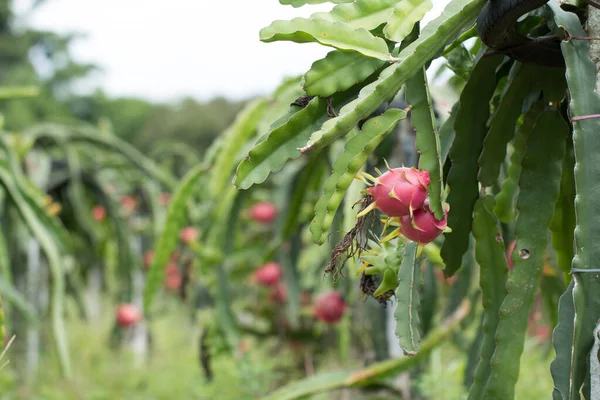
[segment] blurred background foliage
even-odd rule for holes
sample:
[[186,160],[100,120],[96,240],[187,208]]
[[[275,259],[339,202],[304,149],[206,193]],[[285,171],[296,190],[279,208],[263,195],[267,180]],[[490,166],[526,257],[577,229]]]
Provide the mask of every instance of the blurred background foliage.
[[[174,103],[154,103],[138,98],[112,98],[100,89],[90,94],[80,94],[75,90],[81,80],[100,70],[101,66],[85,64],[73,59],[69,46],[82,37],[80,33],[62,35],[49,31],[34,30],[27,26],[26,13],[19,18],[15,15],[13,2],[9,0],[0,0],[0,86],[26,86],[39,93],[35,96],[27,97],[0,104],[0,111],[4,116],[6,129],[10,131],[22,130],[37,122],[77,123],[83,121],[96,125],[108,120],[117,135],[141,149],[148,149],[150,145],[160,139],[182,142],[198,149],[204,149],[222,132],[230,125],[238,111],[243,107],[246,101],[231,101],[222,97],[202,101],[186,98]],[[37,1],[33,7],[39,6],[43,1]]]

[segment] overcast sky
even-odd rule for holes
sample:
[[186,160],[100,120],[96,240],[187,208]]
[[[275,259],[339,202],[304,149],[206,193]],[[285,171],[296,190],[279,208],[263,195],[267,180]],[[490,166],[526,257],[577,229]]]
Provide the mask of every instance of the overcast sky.
[[[166,101],[188,96],[204,99],[219,95],[240,98],[269,93],[286,76],[292,76],[305,72],[315,60],[325,55],[330,49],[317,44],[275,43],[263,43],[258,40],[259,30],[277,19],[290,19],[297,16],[307,17],[314,12],[328,10],[332,5],[307,6],[297,9],[279,4],[278,0],[49,0],[26,19],[30,25],[59,32],[79,31],[87,34],[87,39],[78,41],[73,47],[73,54],[78,61],[95,63],[103,68],[103,73],[95,78],[92,84],[115,96],[138,96],[157,101]],[[427,17],[427,21],[438,15],[448,0],[434,0],[435,7]],[[32,0],[16,0],[21,10]]]

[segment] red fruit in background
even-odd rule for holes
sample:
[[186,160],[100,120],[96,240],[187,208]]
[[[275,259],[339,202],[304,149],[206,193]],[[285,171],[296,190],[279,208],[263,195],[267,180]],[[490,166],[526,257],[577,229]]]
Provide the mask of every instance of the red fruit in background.
[[92,215],[94,219],[95,220],[99,222],[103,221],[106,217],[106,211],[104,208],[104,207],[98,205],[94,207],[92,211]]
[[269,299],[278,304],[285,304],[287,300],[287,288],[284,284],[280,283],[277,284],[271,288],[271,293],[270,291]]
[[176,264],[174,262],[170,262],[165,269],[165,276],[180,275],[180,271]]
[[196,240],[198,236],[198,232],[196,228],[192,227],[184,227],[180,232],[180,238],[184,243],[188,244],[192,242],[197,241]]
[[168,205],[171,199],[171,197],[170,193],[165,192],[161,192],[159,196],[159,203],[164,206]]
[[423,244],[429,243],[439,236],[447,227],[447,215],[445,215],[443,220],[438,221],[429,207],[428,199],[424,204],[423,207],[413,212],[413,218],[411,219],[410,215],[406,215],[401,218],[401,230],[403,235],[410,240]]
[[512,254],[514,250],[516,245],[516,241],[511,241],[513,242],[510,242],[508,247],[506,250],[506,259],[509,271],[513,271],[512,270],[514,266],[514,263],[512,259]]
[[430,182],[430,177],[428,172],[415,169],[416,168],[401,168],[391,169],[377,178],[375,184],[367,190],[368,194],[372,196],[376,207],[385,214],[391,217],[401,217],[410,213],[410,210],[414,210],[420,208],[423,204],[427,196],[427,188]]
[[274,204],[267,202],[261,202],[252,206],[250,212],[250,216],[253,220],[263,224],[270,224],[277,218],[278,211]]
[[165,285],[167,289],[172,290],[176,290],[180,288],[183,280],[179,269],[175,262],[170,262],[165,269]]
[[167,289],[172,290],[177,290],[181,287],[182,281],[182,277],[178,274],[171,274],[166,277],[165,285]]
[[133,305],[129,304],[121,304],[118,308],[116,312],[116,319],[118,324],[122,327],[130,327],[132,326],[142,319],[142,315],[138,308]]
[[122,196],[120,201],[121,203],[122,209],[126,212],[124,213],[130,214],[134,212],[136,207],[136,201],[133,197],[129,196],[125,195],[127,196]]
[[313,309],[313,315],[318,319],[329,324],[334,324],[340,321],[347,308],[341,296],[338,292],[332,291],[322,295],[316,299]]
[[271,286],[277,284],[282,276],[283,272],[279,264],[275,262],[269,262],[255,271],[254,276],[258,283],[265,286]]

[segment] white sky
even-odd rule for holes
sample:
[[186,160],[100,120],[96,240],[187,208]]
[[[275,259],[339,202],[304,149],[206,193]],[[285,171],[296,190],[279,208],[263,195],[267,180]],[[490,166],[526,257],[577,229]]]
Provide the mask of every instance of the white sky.
[[[76,43],[72,49],[76,60],[95,63],[103,68],[103,72],[90,83],[94,87],[100,87],[113,96],[137,96],[156,101],[167,101],[187,96],[204,99],[219,95],[238,99],[271,92],[285,76],[299,75],[309,69],[313,61],[324,56],[331,49],[315,44],[298,44],[290,42],[264,43],[259,41],[259,30],[277,19],[290,19],[297,16],[307,17],[314,12],[328,10],[332,5],[307,6],[297,9],[279,4],[278,0],[47,0],[47,3],[25,18],[31,26],[61,32],[79,31],[87,34],[87,38]],[[439,15],[449,0],[433,0],[435,5],[427,20]],[[32,0],[16,0],[17,7],[23,8]]]

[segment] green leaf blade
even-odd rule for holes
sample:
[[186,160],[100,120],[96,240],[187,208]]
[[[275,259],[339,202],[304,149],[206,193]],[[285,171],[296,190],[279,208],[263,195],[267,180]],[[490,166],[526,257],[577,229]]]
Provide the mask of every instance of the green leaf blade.
[[558,111],[545,111],[539,117],[534,128],[527,141],[527,153],[523,160],[523,171],[519,181],[520,193],[518,201],[519,214],[515,230],[516,234],[516,245],[512,256],[514,267],[507,280],[506,286],[507,294],[500,309],[500,318],[496,334],[496,349],[491,361],[492,370],[486,386],[486,398],[513,398],[520,368],[520,359],[523,352],[530,311],[539,283],[544,263],[544,254],[547,247],[548,232],[559,191],[559,185],[565,151],[565,142],[569,132],[569,127]]
[[351,52],[332,51],[324,58],[315,62],[309,71],[305,74],[303,82],[303,87],[308,95],[313,96],[327,97],[333,95],[334,93],[346,90],[363,81],[385,64],[380,60],[366,57],[359,53]]
[[517,131],[513,143],[513,152],[510,158],[510,164],[507,170],[507,178],[502,182],[500,191],[496,196],[496,205],[494,209],[495,213],[501,221],[507,223],[513,220],[517,214],[516,206],[519,193],[519,188],[518,184],[522,171],[522,163],[527,151],[527,142],[528,138],[535,127],[536,122],[544,107],[543,102],[539,101],[525,114],[524,121]]
[[492,117],[489,130],[484,141],[484,146],[479,161],[480,169],[478,177],[480,182],[485,186],[490,187],[495,184],[499,174],[501,165],[505,161],[507,144],[514,135],[517,120],[521,114],[522,105],[525,98],[530,91],[534,74],[537,68],[527,64],[523,64],[516,62],[511,69],[506,86],[497,109]]
[[[64,308],[65,276],[63,268],[61,249],[60,245],[56,240],[55,232],[52,225],[46,222],[52,218],[43,207],[37,207],[37,201],[29,196],[30,192],[23,189],[18,178],[20,173],[10,167],[16,164],[13,154],[9,150],[8,157],[13,161],[9,164],[0,159],[0,184],[6,189],[7,193],[17,208],[23,220],[28,227],[33,236],[39,243],[47,259],[52,279],[51,290],[51,321],[53,338],[55,343],[62,375],[69,380],[72,373],[68,342],[64,319]],[[1,142],[3,148],[8,148],[4,138]]]
[[187,207],[187,203],[197,187],[198,183],[203,176],[206,170],[206,165],[199,165],[188,172],[175,191],[170,202],[163,230],[157,241],[155,255],[151,264],[148,272],[144,294],[144,310],[148,314],[153,299],[160,287],[163,281],[164,269],[168,263],[171,253],[175,250],[179,236],[179,233],[185,222],[185,214]]
[[[247,157],[238,166],[235,179],[235,185],[241,189],[247,189],[255,183],[262,183],[270,173],[280,170],[288,160],[297,158],[301,155],[297,148],[302,146],[314,131],[327,120],[326,106],[325,101],[314,97],[307,106],[291,116],[287,122],[271,131],[266,139],[256,145],[249,153]],[[294,108],[299,106],[291,106]]]
[[223,190],[224,186],[230,183],[230,178],[235,166],[238,161],[239,152],[243,147],[255,134],[259,124],[266,110],[267,103],[267,99],[258,99],[251,102],[237,115],[235,120],[222,136],[223,139],[221,147],[210,170],[209,190],[212,195],[216,196]]
[[567,140],[567,149],[566,156],[564,161],[559,198],[557,202],[551,227],[552,233],[552,246],[556,252],[557,262],[558,266],[563,273],[565,278],[565,283],[571,279],[570,272],[572,261],[574,257],[574,248],[573,244],[575,239],[574,235],[576,224],[575,205],[576,191],[574,175],[575,160],[572,140]]
[[433,7],[433,3],[429,0],[400,0],[394,8],[388,19],[387,24],[384,29],[384,35],[390,40],[399,43],[403,41],[413,29],[414,24],[421,20]]
[[483,334],[482,343],[480,349],[480,358],[475,371],[474,381],[469,391],[469,400],[476,400],[482,398],[485,386],[491,371],[490,361],[495,349],[495,342],[494,337],[499,320],[499,311],[506,294],[505,283],[508,270],[502,236],[498,222],[492,211],[494,206],[494,200],[492,196],[487,196],[478,200],[475,206],[473,224],[473,235],[475,239],[475,255],[477,262],[480,266],[480,286],[482,290],[482,301],[484,312],[484,316],[482,328]]
[[447,200],[450,206],[450,210],[448,214],[448,225],[453,231],[444,235],[445,239],[441,251],[441,255],[445,262],[444,273],[446,277],[452,276],[460,268],[463,256],[469,245],[469,235],[471,231],[473,208],[478,198],[479,191],[477,177],[478,159],[483,147],[483,142],[487,129],[486,124],[490,113],[489,100],[492,96],[496,86],[495,71],[502,61],[502,56],[481,57],[473,69],[469,80],[462,92],[454,126],[455,136],[450,152],[450,157],[452,164],[447,180],[450,191]]
[[573,291],[574,281],[572,280],[564,294],[560,297],[558,313],[559,315],[559,323],[554,330],[552,340],[556,355],[550,366],[551,373],[554,383],[553,400],[562,400],[569,399],[570,395],[570,383],[572,359],[575,310],[573,300]]
[[357,0],[348,4],[344,4],[336,6],[332,9],[330,13],[317,13],[312,15],[311,18],[317,18],[328,19],[343,22],[354,28],[360,28],[368,30],[372,30],[376,28],[380,25],[386,22],[398,0]]
[[421,70],[406,83],[406,98],[408,103],[412,106],[411,113],[411,123],[416,132],[416,148],[420,155],[419,160],[419,169],[429,172],[430,178],[430,184],[428,188],[428,193],[430,201],[430,207],[437,219],[442,220],[445,213],[442,206],[443,194],[441,151],[440,141],[437,129],[437,124],[433,110],[431,97],[427,80],[425,68]]
[[366,56],[386,61],[392,60],[386,42],[382,39],[374,36],[368,31],[364,29],[354,29],[346,24],[339,22],[316,19],[295,18],[289,21],[278,20],[260,31],[260,38],[263,42],[286,41],[292,41],[298,43],[304,43],[315,42],[342,50],[358,52]]
[[420,268],[417,262],[417,253],[418,243],[412,242],[400,247],[399,245],[398,250],[404,253],[398,274],[398,287],[396,290],[397,306],[394,315],[396,322],[396,336],[398,337],[399,343],[405,354],[410,355],[414,355],[420,351],[420,331],[419,304],[420,272]]

